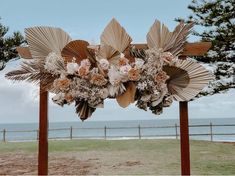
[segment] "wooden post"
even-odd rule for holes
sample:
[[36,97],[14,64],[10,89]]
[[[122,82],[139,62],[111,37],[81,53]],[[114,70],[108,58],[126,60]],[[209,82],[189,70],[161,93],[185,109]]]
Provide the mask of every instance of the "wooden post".
[[38,158],[38,175],[47,175],[48,173],[48,92],[44,90],[43,91],[42,84],[40,84],[40,90],[39,109],[39,139]]
[[188,120],[188,102],[179,102],[180,114],[180,135],[181,153],[181,174],[184,175],[190,175],[190,154],[189,137]]
[[178,133],[177,124],[175,122],[175,131],[176,139],[178,139]]

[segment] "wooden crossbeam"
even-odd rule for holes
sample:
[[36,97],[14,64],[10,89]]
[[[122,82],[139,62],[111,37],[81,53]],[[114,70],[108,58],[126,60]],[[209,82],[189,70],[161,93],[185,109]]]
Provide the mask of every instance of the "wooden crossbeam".
[[[195,43],[186,43],[184,47],[184,49],[181,55],[184,56],[201,56],[205,54],[209,49],[211,46],[211,42],[197,42]],[[17,47],[17,51],[21,58],[28,59],[32,59],[32,56],[28,47]],[[147,44],[132,44],[132,46],[134,46],[139,49],[148,49]]]

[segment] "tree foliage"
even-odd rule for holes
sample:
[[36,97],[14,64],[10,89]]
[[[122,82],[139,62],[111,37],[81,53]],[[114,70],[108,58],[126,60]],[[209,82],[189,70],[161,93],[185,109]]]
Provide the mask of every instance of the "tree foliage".
[[10,36],[6,36],[9,30],[9,28],[0,23],[0,70],[3,70],[5,67],[7,62],[13,59],[17,58],[17,56],[16,47],[23,43],[24,43],[24,38],[19,31],[15,32]]

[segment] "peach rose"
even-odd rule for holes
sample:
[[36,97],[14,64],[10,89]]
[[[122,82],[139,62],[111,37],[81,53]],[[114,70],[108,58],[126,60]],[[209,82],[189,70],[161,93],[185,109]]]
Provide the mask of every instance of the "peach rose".
[[128,78],[133,81],[136,81],[140,79],[140,73],[138,69],[136,68],[131,68],[128,73]]
[[157,73],[154,77],[155,82],[160,83],[164,82],[170,77],[165,73],[167,72],[161,71]]
[[123,57],[122,56],[119,60],[119,66],[124,66],[128,64],[129,62],[129,60],[127,58]]
[[101,86],[105,85],[107,82],[107,81],[103,75],[98,73],[94,74],[91,76],[90,83],[91,81],[91,83],[96,85]]
[[89,68],[88,67],[80,66],[78,69],[78,75],[82,77],[84,77],[88,75],[89,73]]
[[165,52],[161,54],[161,58],[167,63],[171,63],[173,61],[174,57],[170,52]]
[[74,98],[71,93],[67,93],[67,95],[66,93],[64,97],[65,99],[68,103],[72,103],[74,100]]
[[58,79],[54,81],[54,86],[56,89],[65,90],[68,88],[69,88],[71,81],[69,79],[65,78],[61,79]]

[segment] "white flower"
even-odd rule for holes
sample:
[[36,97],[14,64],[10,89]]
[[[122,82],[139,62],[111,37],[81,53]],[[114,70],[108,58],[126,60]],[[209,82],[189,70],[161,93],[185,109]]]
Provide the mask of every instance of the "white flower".
[[144,64],[144,60],[143,60],[139,58],[135,58],[135,65],[137,69],[141,69]]
[[99,92],[100,97],[103,99],[107,98],[109,94],[109,90],[106,88],[102,88],[104,89],[100,89]]
[[81,66],[90,68],[91,64],[89,60],[90,59],[86,59],[82,60],[80,64]]
[[63,93],[59,93],[55,95],[52,99],[53,102],[61,106],[65,105],[64,104],[65,96],[64,98],[65,94]]
[[69,74],[73,74],[77,71],[79,67],[77,63],[76,63],[71,62],[67,63],[67,73]]
[[64,61],[62,57],[53,52],[49,53],[45,59],[45,63],[44,68],[49,72],[53,74],[61,74],[62,71],[60,67],[58,67],[58,62],[64,63]]
[[108,70],[109,68],[109,61],[106,59],[100,59],[99,61],[100,65],[103,70]]
[[113,97],[114,97],[121,94],[125,91],[126,91],[126,89],[124,85],[122,84],[121,84],[114,86],[110,84],[108,87],[109,93],[110,96]]
[[120,83],[122,79],[122,77],[117,69],[117,67],[116,69],[113,65],[109,70],[108,73],[109,81],[112,85],[116,85]]
[[125,66],[121,66],[120,69],[120,73],[123,75],[127,75],[129,71],[132,67],[129,65],[123,65]]

